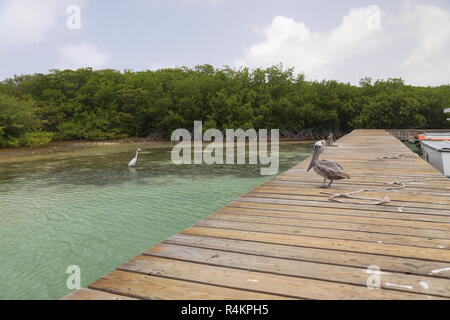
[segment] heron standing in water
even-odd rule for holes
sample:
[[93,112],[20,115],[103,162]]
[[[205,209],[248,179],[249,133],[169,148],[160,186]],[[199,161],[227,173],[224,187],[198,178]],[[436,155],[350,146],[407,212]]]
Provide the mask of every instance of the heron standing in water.
[[134,158],[129,162],[128,166],[131,167],[135,167],[138,159],[139,152],[143,152],[141,151],[143,150],[139,149],[136,151],[136,155],[135,158]]
[[[316,142],[314,148],[310,164],[307,170],[313,169],[320,176],[324,177],[324,181],[321,187],[324,188],[329,188],[333,182],[335,180],[350,179],[350,176],[346,173],[344,171],[343,167],[340,165],[338,163],[326,160],[318,160],[319,155],[322,153],[327,143],[323,140],[322,141]],[[330,183],[326,186],[326,180],[329,179]]]

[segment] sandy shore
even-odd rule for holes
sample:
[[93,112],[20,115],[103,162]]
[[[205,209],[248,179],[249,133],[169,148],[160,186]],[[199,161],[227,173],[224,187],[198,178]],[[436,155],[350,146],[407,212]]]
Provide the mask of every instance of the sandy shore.
[[137,142],[144,141],[151,141],[145,138],[135,138],[131,139],[112,140],[106,141],[70,141],[52,142],[48,145],[42,147],[32,148],[14,148],[0,149],[0,160],[20,158],[24,157],[46,155],[50,154],[66,152],[70,152],[82,150],[89,148],[103,146]]
[[[28,157],[37,157],[60,153],[74,152],[91,148],[96,147],[142,142],[167,143],[171,141],[162,140],[158,140],[147,138],[130,138],[126,139],[101,141],[58,141],[52,142],[48,145],[41,147],[31,148],[27,147],[19,148],[10,148],[0,149],[0,161],[5,161],[17,159],[20,160],[25,159]],[[280,142],[286,143],[293,142],[303,142],[307,143],[311,141],[298,140],[294,139],[280,138]]]

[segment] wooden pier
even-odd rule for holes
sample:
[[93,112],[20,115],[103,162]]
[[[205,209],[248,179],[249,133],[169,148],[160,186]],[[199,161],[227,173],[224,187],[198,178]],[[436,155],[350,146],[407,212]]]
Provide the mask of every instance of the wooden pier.
[[[351,180],[336,181],[330,190],[321,189],[322,178],[311,172],[305,172],[309,159],[304,160],[293,168],[249,192],[220,210],[120,266],[115,270],[91,284],[88,289],[81,289],[70,294],[62,299],[334,299],[450,299],[450,181],[384,130],[356,130],[336,142],[337,147],[327,147],[321,158],[339,162],[351,176]],[[353,195],[362,199],[344,197],[331,199],[326,192],[343,194],[364,189],[373,190]],[[370,284],[381,288],[367,288],[368,279]]]

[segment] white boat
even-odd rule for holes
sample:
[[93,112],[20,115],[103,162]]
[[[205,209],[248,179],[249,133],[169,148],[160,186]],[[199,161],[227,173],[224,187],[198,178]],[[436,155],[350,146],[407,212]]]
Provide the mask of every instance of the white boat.
[[441,141],[433,140],[421,140],[422,158],[429,162],[432,166],[441,172],[448,177],[450,177],[450,140],[439,140]]

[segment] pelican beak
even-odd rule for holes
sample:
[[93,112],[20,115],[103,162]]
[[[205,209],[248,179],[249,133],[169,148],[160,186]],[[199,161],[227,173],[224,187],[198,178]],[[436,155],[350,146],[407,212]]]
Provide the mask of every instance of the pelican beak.
[[309,171],[313,168],[314,164],[317,159],[318,153],[319,148],[316,146],[315,145],[312,156],[311,157],[311,161],[306,171],[308,172]]

